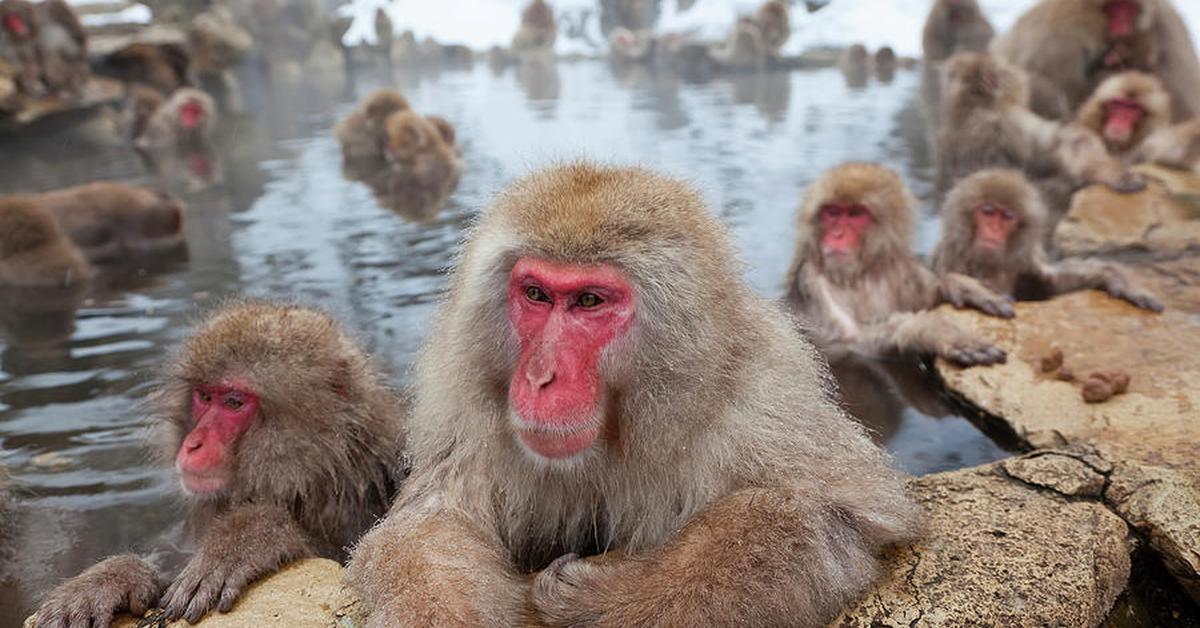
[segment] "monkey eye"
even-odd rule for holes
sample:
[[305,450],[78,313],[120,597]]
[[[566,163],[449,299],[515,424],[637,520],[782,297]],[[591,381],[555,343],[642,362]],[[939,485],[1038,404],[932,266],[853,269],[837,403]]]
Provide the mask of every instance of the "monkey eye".
[[211,402],[211,395],[203,389],[199,388],[195,388],[194,393],[201,402],[206,404]]
[[525,288],[525,295],[528,300],[536,302],[550,303],[552,302],[549,296],[538,286],[529,286]]
[[854,218],[859,218],[863,216],[867,213],[865,207],[856,204],[849,207],[846,213],[849,217]]
[[244,406],[245,402],[239,397],[235,395],[228,395],[223,398],[223,404],[227,409],[236,411]]
[[588,292],[580,295],[576,303],[579,307],[588,308],[593,308],[603,303],[603,299],[596,294]]
[[980,208],[981,212],[985,215],[990,216],[996,213],[997,209],[993,204],[989,203],[984,203]]

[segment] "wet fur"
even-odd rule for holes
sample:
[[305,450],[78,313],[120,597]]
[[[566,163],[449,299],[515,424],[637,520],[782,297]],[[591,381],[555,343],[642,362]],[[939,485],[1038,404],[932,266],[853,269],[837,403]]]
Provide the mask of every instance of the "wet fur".
[[[408,435],[415,469],[389,516],[357,547],[347,577],[371,610],[369,625],[516,625],[525,619],[530,590],[524,571],[542,569],[559,553],[622,550],[596,562],[568,561],[538,575],[531,595],[537,622],[549,625],[661,625],[762,624],[821,625],[863,590],[877,574],[879,548],[913,538],[918,511],[882,454],[830,399],[827,367],[784,314],[752,292],[744,281],[728,235],[691,187],[645,170],[578,163],[548,168],[514,182],[482,216],[468,240],[415,371],[415,408]],[[633,331],[600,368],[608,387],[611,419],[598,447],[566,465],[539,462],[520,449],[510,430],[506,390],[518,350],[506,316],[509,269],[523,255],[576,264],[606,263],[621,267],[636,288],[639,314]]]
[[25,197],[0,197],[0,285],[9,287],[22,286],[65,286],[84,281],[92,275],[92,270],[80,250],[72,243],[52,216],[40,205]]

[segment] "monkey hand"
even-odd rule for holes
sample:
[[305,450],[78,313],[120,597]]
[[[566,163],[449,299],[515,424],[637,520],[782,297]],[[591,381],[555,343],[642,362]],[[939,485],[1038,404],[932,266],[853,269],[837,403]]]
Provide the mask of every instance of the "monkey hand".
[[158,573],[147,563],[136,555],[121,555],[104,560],[55,588],[46,598],[37,612],[33,624],[38,628],[107,628],[117,612],[125,611],[140,617],[153,606],[161,589]]
[[241,506],[213,522],[195,555],[165,591],[160,602],[169,621],[182,618],[193,624],[215,607],[221,612],[228,612],[248,585],[260,577],[272,573],[288,562],[312,554],[305,538],[286,510],[270,506]]
[[955,307],[961,309],[970,307],[992,316],[1009,319],[1015,316],[1011,297],[993,291],[974,278],[956,273],[949,273],[942,278],[941,288],[944,300],[950,303]]
[[1148,185],[1147,179],[1142,175],[1138,173],[1129,171],[1125,171],[1118,177],[1107,185],[1114,191],[1123,194],[1132,194],[1140,192],[1146,189]]
[[1003,349],[956,327],[946,331],[945,340],[936,352],[939,356],[959,366],[966,367],[981,365],[989,365],[1006,362],[1007,356]]
[[1165,309],[1163,304],[1155,297],[1149,293],[1121,282],[1115,282],[1116,285],[1110,285],[1107,290],[1110,295],[1116,298],[1122,299],[1139,308],[1155,312],[1161,312]]
[[627,584],[629,579],[626,567],[632,563],[628,560],[606,561],[602,564],[580,559],[576,554],[568,554],[558,558],[535,577],[531,592],[532,603],[544,626],[609,626],[643,624],[651,620],[650,616],[631,622],[629,614],[637,611],[634,604],[622,608],[622,617],[613,617],[610,612],[619,601],[613,599],[617,597],[616,582]]

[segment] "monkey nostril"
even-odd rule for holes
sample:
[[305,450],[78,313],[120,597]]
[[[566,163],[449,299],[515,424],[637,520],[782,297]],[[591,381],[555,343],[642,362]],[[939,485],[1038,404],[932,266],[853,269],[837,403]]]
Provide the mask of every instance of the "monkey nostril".
[[555,375],[553,369],[546,369],[538,371],[533,369],[528,369],[526,372],[526,377],[529,384],[535,391],[539,391],[550,385],[555,380]]

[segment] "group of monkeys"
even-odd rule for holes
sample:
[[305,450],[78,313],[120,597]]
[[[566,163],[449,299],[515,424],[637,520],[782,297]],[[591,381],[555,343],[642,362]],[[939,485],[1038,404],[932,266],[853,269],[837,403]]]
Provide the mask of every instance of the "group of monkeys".
[[87,79],[90,75],[86,51],[86,37],[82,24],[70,6],[63,0],[45,0],[37,4],[26,0],[0,0],[0,112],[12,111],[16,108],[22,96],[35,97],[47,96],[68,99],[80,98]]
[[[1195,54],[1168,0],[1043,0],[986,54],[990,31],[972,0],[936,0],[927,31],[949,60],[941,76],[939,158],[945,168],[957,168],[940,189],[944,233],[929,270],[910,251],[916,199],[895,172],[876,164],[846,163],[817,177],[800,202],[797,246],[782,306],[759,297],[743,280],[729,234],[691,186],[645,169],[569,162],[513,181],[484,211],[468,237],[406,393],[393,389],[351,335],[325,313],[292,304],[236,301],[207,316],[173,357],[152,398],[159,428],[151,444],[176,470],[191,503],[187,526],[196,550],[180,565],[132,554],[107,559],[51,590],[35,616],[39,627],[106,626],[116,613],[162,607],[167,617],[196,621],[211,610],[229,611],[250,582],[306,555],[348,560],[347,581],[363,600],[367,626],[826,625],[879,575],[881,549],[917,538],[921,513],[883,453],[834,401],[825,359],[812,345],[858,353],[916,352],[971,366],[1005,360],[1003,349],[924,312],[940,302],[1013,317],[1012,299],[1095,287],[1150,311],[1163,307],[1115,263],[1049,259],[1046,233],[1063,209],[1042,199],[1061,180],[1133,189],[1138,182],[1126,167],[1150,137],[1187,157],[1187,126],[1163,134],[1142,125],[1187,123],[1194,111],[1176,89],[1200,93],[1176,73],[1180,49]],[[439,117],[417,115],[400,93],[375,92],[336,129],[347,164],[363,162],[454,188],[462,167],[452,127]],[[50,264],[70,216],[41,195],[0,200],[0,272],[0,281],[27,276],[41,263],[52,283],[78,271]],[[1032,76],[1079,71],[1096,85],[1092,105],[1080,103],[1077,123],[1035,110],[1032,98],[1070,102],[1067,76]],[[1022,55],[1034,46],[1056,62],[1040,68],[1000,54],[1009,37]],[[121,206],[166,207],[178,234],[179,206],[147,199]],[[1097,55],[1067,66],[1073,43]],[[1143,74],[1106,76],[1136,59]],[[60,201],[103,198],[83,190]],[[960,143],[976,147],[951,158]]]

